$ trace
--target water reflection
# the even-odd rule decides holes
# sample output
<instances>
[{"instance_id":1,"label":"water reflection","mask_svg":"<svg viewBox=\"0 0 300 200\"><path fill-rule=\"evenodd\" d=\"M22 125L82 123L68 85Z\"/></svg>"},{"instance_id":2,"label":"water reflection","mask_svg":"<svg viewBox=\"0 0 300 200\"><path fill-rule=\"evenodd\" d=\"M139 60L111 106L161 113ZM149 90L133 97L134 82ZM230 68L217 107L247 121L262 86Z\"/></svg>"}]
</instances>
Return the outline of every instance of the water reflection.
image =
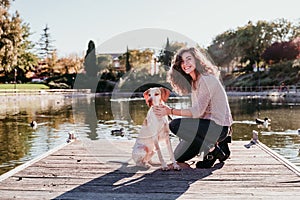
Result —
<instances>
[{"instance_id":1,"label":"water reflection","mask_svg":"<svg viewBox=\"0 0 300 200\"><path fill-rule=\"evenodd\" d=\"M300 167L300 157L299 153L300 145L300 136L297 131L300 127L300 108L299 99L294 99L292 100L284 98L258 98L252 97L240 98L236 98L230 98L230 102L235 122L233 126L234 130L234 139L243 140L248 140L252 137L251 131L256 129L259 133L259 140L295 164ZM267 117L271 119L271 125L267 128L257 126L254 120L257 118L263 118Z\"/></svg>"},{"instance_id":2,"label":"water reflection","mask_svg":"<svg viewBox=\"0 0 300 200\"><path fill-rule=\"evenodd\" d=\"M64 140L66 136L62 137L63 133L60 125L67 123L71 123L71 99L66 98L58 95L52 96L1 96L0 99L1 102L0 107L0 174L15 167L15 166L33 158L40 154L49 150L56 146ZM34 129L29 125L32 120L38 121L38 125L36 129Z\"/></svg>"},{"instance_id":3,"label":"water reflection","mask_svg":"<svg viewBox=\"0 0 300 200\"><path fill-rule=\"evenodd\" d=\"M103 139L123 139L127 140L136 137L142 123L147 113L148 109L143 98L129 99L111 99L108 97L95 97L94 95L70 96L57 95L51 96L40 96L19 96L1 97L0 114L0 174L14 167L19 164L31 159L66 141L68 135L68 131L72 130L79 134L80 139L94 140ZM287 102L286 99L274 100L266 98L248 97L231 97L229 100L235 122L233 126L234 131L233 140L244 140L248 142L252 136L252 130L258 130L260 142L261 141L300 167L300 158L298 151L300 148L300 136L297 131L300 127L300 107L298 101ZM171 107L180 108L186 108L190 106L190 102L189 98L170 98L168 103ZM269 117L272 121L268 129L256 126L255 119ZM124 137L112 135L110 131L120 129L124 129ZM38 124L37 129L32 129L28 124L34 119Z\"/></svg>"}]
</instances>

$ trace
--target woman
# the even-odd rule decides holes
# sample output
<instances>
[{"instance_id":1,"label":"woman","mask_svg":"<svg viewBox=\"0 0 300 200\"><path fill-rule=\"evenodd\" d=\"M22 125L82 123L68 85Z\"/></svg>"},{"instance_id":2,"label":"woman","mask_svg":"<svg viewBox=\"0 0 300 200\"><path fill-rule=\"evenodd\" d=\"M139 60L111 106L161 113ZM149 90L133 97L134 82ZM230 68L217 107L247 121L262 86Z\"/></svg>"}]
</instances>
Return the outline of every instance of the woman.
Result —
<instances>
[{"instance_id":1,"label":"woman","mask_svg":"<svg viewBox=\"0 0 300 200\"><path fill-rule=\"evenodd\" d=\"M158 117L169 115L183 116L185 118L178 118L171 121L169 125L171 131L182 139L176 148L174 152L177 162L184 162L196 156L200 152L204 152L204 160L196 163L196 167L201 168L208 168L212 166L217 159L224 161L229 157L230 153L227 143L231 141L231 137L227 137L232 123L232 117L226 93L219 79L219 71L216 66L211 63L198 49L192 47L179 50L177 54L168 75L169 81L176 93L182 95L191 94L192 107L185 109L176 109L165 106L155 107L154 111Z\"/></svg>"}]
</instances>

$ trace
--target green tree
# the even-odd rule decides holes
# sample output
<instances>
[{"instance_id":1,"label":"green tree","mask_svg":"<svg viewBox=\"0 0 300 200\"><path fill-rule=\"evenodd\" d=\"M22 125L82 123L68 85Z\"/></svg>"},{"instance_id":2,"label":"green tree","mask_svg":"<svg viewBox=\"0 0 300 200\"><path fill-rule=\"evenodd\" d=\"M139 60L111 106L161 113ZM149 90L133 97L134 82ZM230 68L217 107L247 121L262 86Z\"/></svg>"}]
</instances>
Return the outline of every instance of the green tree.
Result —
<instances>
[{"instance_id":1,"label":"green tree","mask_svg":"<svg viewBox=\"0 0 300 200\"><path fill-rule=\"evenodd\" d=\"M97 60L98 66L100 71L104 70L108 68L111 68L112 66L111 67L112 63L112 59L113 59L111 55L105 54L101 54L103 55L97 55Z\"/></svg>"},{"instance_id":2,"label":"green tree","mask_svg":"<svg viewBox=\"0 0 300 200\"><path fill-rule=\"evenodd\" d=\"M41 75L46 76L53 76L54 69L57 63L57 58L56 49L55 49L53 44L54 40L51 39L51 35L49 31L50 29L47 24L44 29L40 39L38 43L37 42L38 48L38 54L40 59L46 64L45 69Z\"/></svg>"},{"instance_id":3,"label":"green tree","mask_svg":"<svg viewBox=\"0 0 300 200\"><path fill-rule=\"evenodd\" d=\"M296 37L300 37L300 21L298 20L293 26L294 31L293 35L293 39L298 38Z\"/></svg>"},{"instance_id":4,"label":"green tree","mask_svg":"<svg viewBox=\"0 0 300 200\"><path fill-rule=\"evenodd\" d=\"M18 80L21 80L22 82L26 81L27 78L25 76L27 72L31 71L35 71L35 68L38 64L38 59L37 55L33 54L30 50L34 48L34 44L30 41L28 39L30 35L30 29L28 24L23 24L22 27L22 37L23 39L18 49L17 62L17 68L16 66L18 73Z\"/></svg>"},{"instance_id":5,"label":"green tree","mask_svg":"<svg viewBox=\"0 0 300 200\"><path fill-rule=\"evenodd\" d=\"M208 52L211 56L216 65L220 66L225 65L225 66L230 64L230 62L234 59L236 55L232 52L234 52L236 34L235 31L231 30L229 30L217 36L213 41L212 45L210 45L207 49Z\"/></svg>"},{"instance_id":6,"label":"green tree","mask_svg":"<svg viewBox=\"0 0 300 200\"><path fill-rule=\"evenodd\" d=\"M88 48L86 52L84 63L86 74L90 77L96 77L99 70L96 62L95 45L95 44L91 39L88 44Z\"/></svg>"},{"instance_id":7,"label":"green tree","mask_svg":"<svg viewBox=\"0 0 300 200\"><path fill-rule=\"evenodd\" d=\"M283 18L279 19L277 19L273 21L270 23L272 28L273 28L272 40L272 44L275 42L287 42L296 37L297 37L297 33L299 32L299 27L297 27L297 25Z\"/></svg>"},{"instance_id":8,"label":"green tree","mask_svg":"<svg viewBox=\"0 0 300 200\"><path fill-rule=\"evenodd\" d=\"M268 23L267 23L263 21L259 21L255 26L252 22L249 22L246 26L238 28L236 32L236 41L235 39L236 44L235 47L236 47L234 52L236 56L241 58L239 62L245 63L249 63L250 66L256 62L260 62L260 56L265 49L271 44L272 34L273 33L269 30L271 29L272 30Z\"/></svg>"},{"instance_id":9,"label":"green tree","mask_svg":"<svg viewBox=\"0 0 300 200\"><path fill-rule=\"evenodd\" d=\"M125 56L126 54L126 59L125 66L126 72L130 71L132 67L131 68L130 60L130 56L131 56L129 51L127 46L127 50Z\"/></svg>"},{"instance_id":10,"label":"green tree","mask_svg":"<svg viewBox=\"0 0 300 200\"><path fill-rule=\"evenodd\" d=\"M37 56L31 52L29 51L34 48L34 44L30 41L28 39L30 35L30 29L28 24L23 24L22 27L22 37L23 39L19 47L18 52L18 57L17 64L18 68L24 71L25 72L34 70L38 60Z\"/></svg>"},{"instance_id":11,"label":"green tree","mask_svg":"<svg viewBox=\"0 0 300 200\"><path fill-rule=\"evenodd\" d=\"M229 63L234 60L239 63L243 66L251 66L255 63L260 63L262 53L273 43L277 41L286 41L294 37L296 31L294 26L288 21L283 19L279 19L271 22L259 21L254 25L250 20L246 26L239 27L235 30L229 30L224 33L219 35L214 39L212 44L208 48L209 52L217 63L220 65L224 65L224 63Z\"/></svg>"},{"instance_id":12,"label":"green tree","mask_svg":"<svg viewBox=\"0 0 300 200\"><path fill-rule=\"evenodd\" d=\"M51 36L49 30L51 29L48 26L47 24L43 30L43 34L42 32L41 37L38 43L39 48L38 49L38 53L40 57L40 58L45 59L51 57L55 49L53 44L54 40L51 39Z\"/></svg>"},{"instance_id":13,"label":"green tree","mask_svg":"<svg viewBox=\"0 0 300 200\"><path fill-rule=\"evenodd\" d=\"M171 51L170 43L169 42L169 38L167 38L167 40L165 48L162 55L161 54L160 60L161 60L163 65L165 69L165 70L169 70L171 66L171 62L173 57L175 53Z\"/></svg>"},{"instance_id":14,"label":"green tree","mask_svg":"<svg viewBox=\"0 0 300 200\"><path fill-rule=\"evenodd\" d=\"M161 50L158 57L158 62L162 63L165 70L169 70L174 54L181 48L186 47L186 44L184 43L178 42L174 42L170 43L169 40L169 38L167 38L167 41L164 49Z\"/></svg>"}]
</instances>

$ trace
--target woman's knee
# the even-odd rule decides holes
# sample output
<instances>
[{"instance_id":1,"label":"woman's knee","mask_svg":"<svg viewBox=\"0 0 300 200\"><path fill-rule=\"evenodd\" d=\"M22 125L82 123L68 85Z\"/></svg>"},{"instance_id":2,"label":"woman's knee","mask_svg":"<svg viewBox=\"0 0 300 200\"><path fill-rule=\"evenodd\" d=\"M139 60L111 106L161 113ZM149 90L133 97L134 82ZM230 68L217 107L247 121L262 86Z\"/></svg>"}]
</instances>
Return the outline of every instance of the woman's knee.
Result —
<instances>
[{"instance_id":1,"label":"woman's knee","mask_svg":"<svg viewBox=\"0 0 300 200\"><path fill-rule=\"evenodd\" d=\"M176 135L178 131L180 125L181 119L177 118L179 119L175 119L173 120L169 123L169 127L170 131Z\"/></svg>"}]
</instances>

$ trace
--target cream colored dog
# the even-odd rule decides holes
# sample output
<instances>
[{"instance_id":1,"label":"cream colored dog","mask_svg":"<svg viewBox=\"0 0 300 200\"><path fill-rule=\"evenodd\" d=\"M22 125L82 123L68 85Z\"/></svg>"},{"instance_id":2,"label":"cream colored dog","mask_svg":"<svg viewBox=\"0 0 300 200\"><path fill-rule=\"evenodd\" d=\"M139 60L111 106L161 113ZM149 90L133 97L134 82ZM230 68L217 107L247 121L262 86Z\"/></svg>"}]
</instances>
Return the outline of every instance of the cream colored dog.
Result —
<instances>
[{"instance_id":1,"label":"cream colored dog","mask_svg":"<svg viewBox=\"0 0 300 200\"><path fill-rule=\"evenodd\" d=\"M147 104L150 108L148 111L147 116L143 124L135 144L133 148L132 155L133 160L135 161L136 165L145 167L150 166L147 164L151 164L151 159L157 150L159 160L161 164L163 170L168 170L170 169L164 160L162 154L159 144L160 141L165 141L170 155L171 160L173 164L173 168L176 170L180 170L180 166L176 163L170 141L169 134L168 117L164 116L163 118L159 118L154 114L153 110L153 106L163 105L167 100L170 94L169 90L165 88L153 87L155 88L151 88L144 92L144 97Z\"/></svg>"}]
</instances>

